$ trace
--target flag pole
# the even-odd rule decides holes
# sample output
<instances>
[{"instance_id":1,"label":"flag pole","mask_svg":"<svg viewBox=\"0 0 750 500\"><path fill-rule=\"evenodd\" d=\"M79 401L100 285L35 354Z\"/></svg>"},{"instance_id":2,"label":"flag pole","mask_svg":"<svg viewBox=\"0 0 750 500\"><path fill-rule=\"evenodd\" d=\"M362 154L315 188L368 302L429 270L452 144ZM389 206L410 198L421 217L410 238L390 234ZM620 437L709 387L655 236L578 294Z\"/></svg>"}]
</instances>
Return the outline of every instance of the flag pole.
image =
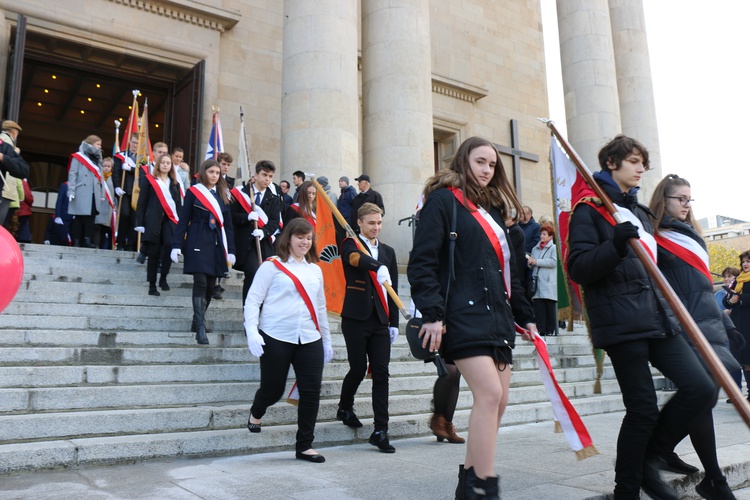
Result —
<instances>
[{"instance_id":1,"label":"flag pole","mask_svg":"<svg viewBox=\"0 0 750 500\"><path fill-rule=\"evenodd\" d=\"M134 119L134 114L136 114L137 96L139 95L140 91L136 89L132 90L133 98L133 103L131 107L131 112L127 126L128 129L125 134L129 134L131 129L132 120ZM117 231L116 236L118 236L119 230L119 222L121 214L122 201L124 196L122 194L119 198L118 203L116 218L116 224L117 228L114 230ZM120 187L121 191L124 191L125 178L125 173L123 170L121 177L121 185ZM127 140L130 140L129 136ZM127 154L127 151L124 153Z\"/></svg>"},{"instance_id":2,"label":"flag pole","mask_svg":"<svg viewBox=\"0 0 750 500\"><path fill-rule=\"evenodd\" d=\"M678 318L686 333L713 374L734 404L746 424L750 427L750 404L742 395L736 384L729 374L685 307L659 269L636 238L629 240L630 245L650 276L657 286ZM618 224L624 221L613 203L596 181L577 153L557 129L551 120L539 119L544 122L559 141L575 165L578 172L601 200L605 208L613 217Z\"/></svg>"},{"instance_id":3,"label":"flag pole","mask_svg":"<svg viewBox=\"0 0 750 500\"><path fill-rule=\"evenodd\" d=\"M121 123L119 120L115 119L114 121L115 129L115 143L114 149L116 150L113 156L120 152L119 137L119 131ZM111 245L114 252L116 249L116 241L118 234L118 224L119 220L118 215L115 215L115 227L112 228L112 238ZM122 177L124 182L124 174ZM110 223L112 222L110 216Z\"/></svg>"},{"instance_id":4,"label":"flag pole","mask_svg":"<svg viewBox=\"0 0 750 500\"><path fill-rule=\"evenodd\" d=\"M263 260L261 249L260 238L256 237L255 236L255 240L259 265L262 264ZM243 126L244 133L243 140L245 151L245 158L249 163L249 145L247 140L246 131ZM251 185L251 206L253 211L255 211L255 198L253 194L256 189L254 183L250 183ZM242 124L244 121L244 114L240 106L240 119ZM257 220L256 219L255 224L255 229L259 229ZM249 172L242 172L247 174L249 176ZM250 182L250 177L247 181Z\"/></svg>"},{"instance_id":5,"label":"flag pole","mask_svg":"<svg viewBox=\"0 0 750 500\"><path fill-rule=\"evenodd\" d=\"M319 197L322 197L331 210L332 213L339 223L345 230L348 237L353 238L360 252L368 253L363 244L352 228L340 213L336 206L331 200L325 191L315 178L311 180L316 188ZM397 294L397 293L389 283L385 282L383 285L405 319L412 319L410 314Z\"/></svg>"}]
</instances>

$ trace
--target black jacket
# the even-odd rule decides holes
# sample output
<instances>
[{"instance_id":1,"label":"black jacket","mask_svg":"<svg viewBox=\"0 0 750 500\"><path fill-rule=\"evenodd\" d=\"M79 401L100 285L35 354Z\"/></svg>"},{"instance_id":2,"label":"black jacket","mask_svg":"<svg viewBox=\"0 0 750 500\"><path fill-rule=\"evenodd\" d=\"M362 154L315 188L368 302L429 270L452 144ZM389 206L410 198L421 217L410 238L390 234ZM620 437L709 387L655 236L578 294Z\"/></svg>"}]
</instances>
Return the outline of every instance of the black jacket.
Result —
<instances>
[{"instance_id":1,"label":"black jacket","mask_svg":"<svg viewBox=\"0 0 750 500\"><path fill-rule=\"evenodd\" d=\"M357 211L363 204L368 202L373 203L383 210L383 217L385 214L385 210L381 194L371 188L366 192L360 192L353 200L351 204L351 213L348 221L351 227L357 232L359 232L359 227L357 223Z\"/></svg>"},{"instance_id":2,"label":"black jacket","mask_svg":"<svg viewBox=\"0 0 750 500\"><path fill-rule=\"evenodd\" d=\"M628 246L624 257L620 257L613 243L614 227L592 207L583 203L576 206L571 216L569 230L569 255L567 263L570 278L582 286L584 303L588 314L593 346L599 348L642 338L656 338L680 334L680 327L673 313L633 250ZM635 214L649 233L653 233L649 209L637 203L635 196L624 194L607 182L598 181L615 204L625 207Z\"/></svg>"},{"instance_id":3,"label":"black jacket","mask_svg":"<svg viewBox=\"0 0 750 500\"><path fill-rule=\"evenodd\" d=\"M658 266L670 284L721 361L729 371L739 370L740 366L728 348L728 340L724 320L725 315L719 308L714 296L712 282L702 273L674 254L659 245L658 250ZM689 237L698 243L706 251L706 245L704 241L691 226L670 217L664 219L660 226L660 230L678 232ZM697 354L697 349L687 336L688 343Z\"/></svg>"},{"instance_id":4,"label":"black jacket","mask_svg":"<svg viewBox=\"0 0 750 500\"><path fill-rule=\"evenodd\" d=\"M391 277L393 290L398 290L398 272L396 256L393 248L379 241L378 248L378 260L373 259L368 251L363 252L359 251L354 240L347 238L340 244L340 250L346 282L346 289L341 317L359 320L366 320L370 318L375 310L381 325L399 327L399 312L398 308L391 298L386 294L389 310L387 316L375 289L375 285L368 271L376 272L381 265L385 265L388 269Z\"/></svg>"},{"instance_id":5,"label":"black jacket","mask_svg":"<svg viewBox=\"0 0 750 500\"><path fill-rule=\"evenodd\" d=\"M115 189L124 186L123 189L127 195L132 194L133 186L135 178L135 170L133 169L129 171L122 169L122 161L118 155L114 155L114 162L112 172L112 179ZM128 152L129 151L125 151L120 154L131 157L135 164L136 155ZM124 175L124 184L122 184L123 180Z\"/></svg>"},{"instance_id":6,"label":"black jacket","mask_svg":"<svg viewBox=\"0 0 750 500\"><path fill-rule=\"evenodd\" d=\"M258 263L257 247L252 233L256 224L248 220L247 213L236 199L231 204L231 216L233 224L235 244L237 251L235 269L247 272L246 265L249 259L254 259L253 269L257 269ZM261 200L260 207L268 217L268 223L261 229L265 235L260 244L261 248L262 260L274 255L274 250L271 237L277 230L280 224L280 210L281 198L273 193L268 187ZM246 184L240 189L249 196L253 196L250 184Z\"/></svg>"},{"instance_id":7,"label":"black jacket","mask_svg":"<svg viewBox=\"0 0 750 500\"><path fill-rule=\"evenodd\" d=\"M174 229L176 226L167 216L152 185L147 179L145 175L138 177L144 181L139 184L141 189L138 199L136 215L136 226L146 227L142 237L142 241L159 243L166 240L170 246ZM182 200L180 194L179 184L173 183L170 178L169 192L175 204L178 216L179 217L182 205ZM170 234L161 235L163 228L162 224L165 220L168 224L164 227L169 228Z\"/></svg>"},{"instance_id":8,"label":"black jacket","mask_svg":"<svg viewBox=\"0 0 750 500\"><path fill-rule=\"evenodd\" d=\"M29 178L29 166L21 156L17 153L16 153L13 145L7 142L0 140L0 153L2 153L3 159L0 163L0 170L4 176L0 176L0 192L4 186L4 182L3 177L8 174L20 179Z\"/></svg>"},{"instance_id":9,"label":"black jacket","mask_svg":"<svg viewBox=\"0 0 750 500\"><path fill-rule=\"evenodd\" d=\"M413 301L427 323L442 319L447 328L442 340L446 354L470 347L515 345L514 321L523 326L534 321L533 308L526 298L518 276L515 251L510 243L511 298L507 297L500 262L486 234L470 212L459 203L448 189L442 188L430 194L421 210L407 271ZM449 273L449 237L453 201L456 205L456 231L458 235L455 245L455 280L451 283L447 311L444 311L444 299ZM506 229L498 208L491 208L490 214L498 225Z\"/></svg>"}]
</instances>

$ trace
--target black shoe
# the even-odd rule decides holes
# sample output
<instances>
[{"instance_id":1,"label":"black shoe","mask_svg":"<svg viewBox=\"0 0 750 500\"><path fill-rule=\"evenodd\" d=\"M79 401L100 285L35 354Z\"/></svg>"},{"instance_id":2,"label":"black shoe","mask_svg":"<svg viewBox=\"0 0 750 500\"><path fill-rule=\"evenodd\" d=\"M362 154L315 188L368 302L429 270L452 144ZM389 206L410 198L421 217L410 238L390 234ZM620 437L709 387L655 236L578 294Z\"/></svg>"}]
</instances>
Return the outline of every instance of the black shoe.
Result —
<instances>
[{"instance_id":1,"label":"black shoe","mask_svg":"<svg viewBox=\"0 0 750 500\"><path fill-rule=\"evenodd\" d=\"M339 408L337 412L337 419L341 421L346 425L352 428L360 428L364 426L357 417L353 410L346 410Z\"/></svg>"},{"instance_id":2,"label":"black shoe","mask_svg":"<svg viewBox=\"0 0 750 500\"><path fill-rule=\"evenodd\" d=\"M650 456L646 461L644 466L641 487L645 493L655 500L679 500L680 498L676 491L663 480L660 475L659 470L665 466L663 457Z\"/></svg>"},{"instance_id":3,"label":"black shoe","mask_svg":"<svg viewBox=\"0 0 750 500\"><path fill-rule=\"evenodd\" d=\"M488 477L484 479L478 479L472 466L465 470L465 474L463 486L463 497L456 496L456 498L469 499L476 499L499 500L500 491L499 484L499 477L495 476Z\"/></svg>"},{"instance_id":4,"label":"black shoe","mask_svg":"<svg viewBox=\"0 0 750 500\"><path fill-rule=\"evenodd\" d=\"M466 470L463 463L459 465L458 479L458 483L455 492L455 500L465 500L464 484L466 477Z\"/></svg>"},{"instance_id":5,"label":"black shoe","mask_svg":"<svg viewBox=\"0 0 750 500\"><path fill-rule=\"evenodd\" d=\"M733 404L732 400L731 399L727 399L726 402L728 404Z\"/></svg>"},{"instance_id":6,"label":"black shoe","mask_svg":"<svg viewBox=\"0 0 750 500\"><path fill-rule=\"evenodd\" d=\"M710 500L736 500L729 486L725 477L717 480L712 480L706 477L696 486L696 492L703 498Z\"/></svg>"},{"instance_id":7,"label":"black shoe","mask_svg":"<svg viewBox=\"0 0 750 500\"><path fill-rule=\"evenodd\" d=\"M162 295L160 293L155 286L151 285L149 288L148 294L154 296L158 296Z\"/></svg>"},{"instance_id":8,"label":"black shoe","mask_svg":"<svg viewBox=\"0 0 750 500\"><path fill-rule=\"evenodd\" d=\"M140 252L136 259L137 263L142 264L144 264L146 260L146 255Z\"/></svg>"},{"instance_id":9,"label":"black shoe","mask_svg":"<svg viewBox=\"0 0 750 500\"><path fill-rule=\"evenodd\" d=\"M170 287L167 282L166 277L162 277L159 282L159 287L164 291L169 291L170 289Z\"/></svg>"},{"instance_id":10,"label":"black shoe","mask_svg":"<svg viewBox=\"0 0 750 500\"><path fill-rule=\"evenodd\" d=\"M324 463L325 459L323 455L317 453L312 455L304 453L297 451L295 455L297 459L303 460L315 463Z\"/></svg>"},{"instance_id":11,"label":"black shoe","mask_svg":"<svg viewBox=\"0 0 750 500\"><path fill-rule=\"evenodd\" d=\"M218 300L223 300L223 298L222 291L217 288L215 288L213 294L212 293L212 298Z\"/></svg>"},{"instance_id":12,"label":"black shoe","mask_svg":"<svg viewBox=\"0 0 750 500\"><path fill-rule=\"evenodd\" d=\"M217 285L215 288L215 290L217 290L222 293L226 291L225 290L221 285Z\"/></svg>"},{"instance_id":13,"label":"black shoe","mask_svg":"<svg viewBox=\"0 0 750 500\"><path fill-rule=\"evenodd\" d=\"M386 431L376 431L371 434L369 439L369 443L374 446L377 446L380 451L386 453L395 453L395 449L389 442L388 436Z\"/></svg>"},{"instance_id":14,"label":"black shoe","mask_svg":"<svg viewBox=\"0 0 750 500\"><path fill-rule=\"evenodd\" d=\"M662 470L688 475L699 471L698 468L683 461L677 454L674 452L664 457L664 462L661 463L666 465L666 467L659 467L659 464L654 464Z\"/></svg>"},{"instance_id":15,"label":"black shoe","mask_svg":"<svg viewBox=\"0 0 750 500\"><path fill-rule=\"evenodd\" d=\"M249 416L247 423L247 427L250 433L260 433L261 431L261 425L259 424L255 424L250 422L250 418Z\"/></svg>"}]
</instances>

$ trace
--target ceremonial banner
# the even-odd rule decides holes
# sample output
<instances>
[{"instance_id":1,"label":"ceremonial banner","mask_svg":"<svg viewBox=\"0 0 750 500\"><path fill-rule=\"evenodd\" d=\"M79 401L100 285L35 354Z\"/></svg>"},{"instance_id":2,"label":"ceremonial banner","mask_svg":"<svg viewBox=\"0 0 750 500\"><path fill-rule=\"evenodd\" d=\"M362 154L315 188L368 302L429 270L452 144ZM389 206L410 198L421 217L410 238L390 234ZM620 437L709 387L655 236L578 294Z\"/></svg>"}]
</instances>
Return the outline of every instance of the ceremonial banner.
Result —
<instances>
[{"instance_id":1,"label":"ceremonial banner","mask_svg":"<svg viewBox=\"0 0 750 500\"><path fill-rule=\"evenodd\" d=\"M327 311L340 314L342 310L346 283L343 269L343 265L337 242L337 231L343 231L336 222L329 206L320 200L316 208L316 242L319 254L320 260L317 264L323 272Z\"/></svg>"}]
</instances>

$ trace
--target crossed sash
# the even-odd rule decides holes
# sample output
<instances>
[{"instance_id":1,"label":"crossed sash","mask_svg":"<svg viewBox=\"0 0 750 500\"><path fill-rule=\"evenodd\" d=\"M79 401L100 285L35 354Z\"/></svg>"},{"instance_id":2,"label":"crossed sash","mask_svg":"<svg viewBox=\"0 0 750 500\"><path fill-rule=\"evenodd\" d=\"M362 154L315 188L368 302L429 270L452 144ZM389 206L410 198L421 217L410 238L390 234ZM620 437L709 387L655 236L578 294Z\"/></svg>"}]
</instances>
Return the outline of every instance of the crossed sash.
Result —
<instances>
[{"instance_id":1,"label":"crossed sash","mask_svg":"<svg viewBox=\"0 0 750 500\"><path fill-rule=\"evenodd\" d=\"M78 161L87 169L92 172L96 179L101 183L103 182L102 176L98 166L89 158L79 152L71 154L71 158L74 158Z\"/></svg>"},{"instance_id":2,"label":"crossed sash","mask_svg":"<svg viewBox=\"0 0 750 500\"><path fill-rule=\"evenodd\" d=\"M258 228L263 228L268 222L268 217L267 215L258 204L253 204L251 197L238 187L234 187L230 192L234 199L236 199L240 205L248 215L249 214L254 211L258 214Z\"/></svg>"},{"instance_id":3,"label":"crossed sash","mask_svg":"<svg viewBox=\"0 0 750 500\"><path fill-rule=\"evenodd\" d=\"M160 182L154 177L151 175L146 175L146 179L150 184L168 218L176 225L179 221L176 205L171 197L168 186Z\"/></svg>"},{"instance_id":4,"label":"crossed sash","mask_svg":"<svg viewBox=\"0 0 750 500\"><path fill-rule=\"evenodd\" d=\"M658 232L655 236L656 244L679 258L694 268L706 277L710 283L714 283L709 268L709 258L705 249L696 241L692 238L684 234L677 231L668 230Z\"/></svg>"},{"instance_id":5,"label":"crossed sash","mask_svg":"<svg viewBox=\"0 0 750 500\"><path fill-rule=\"evenodd\" d=\"M224 249L225 256L228 260L228 249L226 233L224 226L223 215L219 203L207 187L200 183L190 187L189 189L203 206L205 208L212 214L221 231L222 240Z\"/></svg>"}]
</instances>

